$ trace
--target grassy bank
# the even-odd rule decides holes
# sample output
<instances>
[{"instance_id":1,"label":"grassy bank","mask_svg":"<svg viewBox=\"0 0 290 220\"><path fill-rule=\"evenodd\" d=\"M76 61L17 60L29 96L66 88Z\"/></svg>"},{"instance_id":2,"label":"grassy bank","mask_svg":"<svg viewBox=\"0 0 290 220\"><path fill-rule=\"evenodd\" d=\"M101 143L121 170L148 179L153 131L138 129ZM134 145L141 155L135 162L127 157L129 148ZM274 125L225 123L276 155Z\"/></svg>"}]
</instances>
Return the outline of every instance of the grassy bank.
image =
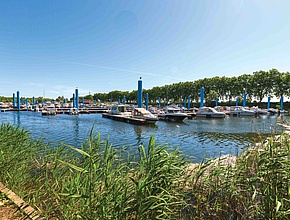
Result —
<instances>
[{"instance_id":1,"label":"grassy bank","mask_svg":"<svg viewBox=\"0 0 290 220\"><path fill-rule=\"evenodd\" d=\"M125 149L116 149L98 136L94 136L92 131L87 141L80 150L67 145L55 147L43 144L40 140L32 140L27 131L13 126L2 124L0 128L0 181L16 193L27 202L38 209L47 219L288 219L290 212L290 185L290 150L289 137L286 133L278 137L272 137L258 147L245 150L236 160L234 165L226 163L222 159L207 161L191 168L186 158L176 149L171 149L167 146L156 146L154 136L150 140L148 146L140 146L134 155Z\"/></svg>"}]
</instances>

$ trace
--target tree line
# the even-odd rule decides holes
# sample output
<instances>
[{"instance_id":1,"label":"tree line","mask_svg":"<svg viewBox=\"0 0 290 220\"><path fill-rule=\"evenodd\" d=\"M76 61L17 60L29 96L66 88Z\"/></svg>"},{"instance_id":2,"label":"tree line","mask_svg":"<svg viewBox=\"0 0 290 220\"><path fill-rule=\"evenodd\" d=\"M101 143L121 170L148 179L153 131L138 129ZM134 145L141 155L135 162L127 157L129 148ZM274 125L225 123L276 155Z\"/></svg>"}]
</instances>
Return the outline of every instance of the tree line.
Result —
<instances>
[{"instance_id":1,"label":"tree line","mask_svg":"<svg viewBox=\"0 0 290 220\"><path fill-rule=\"evenodd\" d=\"M268 71L259 70L250 74L244 74L239 76L229 77L222 76L222 77L217 76L210 78L205 78L194 81L180 82L162 86L156 86L150 89L143 89L143 99L145 99L145 94L148 93L149 97L149 102L154 103L160 98L162 103L166 100L172 103L181 103L190 96L191 101L198 103L200 96L200 90L203 86L205 101L208 102L215 101L217 97L221 101L231 101L238 97L242 99L244 93L247 93L247 100L250 101L256 100L261 103L264 98L269 96L278 98L282 96L290 97L290 72L280 72L276 69L272 69ZM128 91L123 91L115 90L107 93L96 93L87 95L79 98L99 102L115 102L119 100L123 103L124 95L126 98L126 103L137 103L138 95L138 90ZM56 100L40 97L35 98L39 104L43 101L56 101L63 102L63 100L72 101L72 98L64 98L62 95L55 99ZM12 97L6 97L0 96L0 101L5 102L12 101ZM29 102L31 102L32 98L29 98Z\"/></svg>"},{"instance_id":2,"label":"tree line","mask_svg":"<svg viewBox=\"0 0 290 220\"><path fill-rule=\"evenodd\" d=\"M143 99L145 94L148 93L151 102L155 102L160 97L161 100L171 100L171 102L181 102L189 96L193 102L199 102L200 92L200 88L204 87L204 94L205 100L209 102L217 99L224 101L230 101L238 97L242 98L245 92L249 101L256 100L261 103L264 98L269 96L278 98L282 96L290 97L290 72L280 72L276 69L272 69L268 71L259 70L250 74L244 74L239 76L229 77L222 76L222 77L217 76L210 78L201 79L194 81L180 82L162 86L157 86L150 89L143 89ZM120 91L116 90L108 93L94 93L96 94L84 97L94 100L100 100L104 102L122 100L125 95L128 102L137 102L137 90L130 91Z\"/></svg>"}]
</instances>

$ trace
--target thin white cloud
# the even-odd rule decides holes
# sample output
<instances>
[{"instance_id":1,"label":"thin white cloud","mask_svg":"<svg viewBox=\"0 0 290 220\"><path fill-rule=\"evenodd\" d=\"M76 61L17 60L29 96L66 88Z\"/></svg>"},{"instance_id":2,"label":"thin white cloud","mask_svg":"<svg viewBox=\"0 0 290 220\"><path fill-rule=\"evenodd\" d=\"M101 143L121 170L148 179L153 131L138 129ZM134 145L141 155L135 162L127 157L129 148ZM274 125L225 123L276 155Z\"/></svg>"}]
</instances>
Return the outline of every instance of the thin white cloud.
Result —
<instances>
[{"instance_id":1,"label":"thin white cloud","mask_svg":"<svg viewBox=\"0 0 290 220\"><path fill-rule=\"evenodd\" d=\"M29 82L23 83L27 86L38 87L45 87L45 84L37 83Z\"/></svg>"},{"instance_id":2,"label":"thin white cloud","mask_svg":"<svg viewBox=\"0 0 290 220\"><path fill-rule=\"evenodd\" d=\"M101 65L97 65L85 63L75 62L62 60L56 59L47 58L39 57L25 55L19 54L7 53L5 54L20 56L32 58L37 59L45 60L49 61L58 62L69 64L73 64L75 65L91 67L104 69L120 71L124 72L141 74L142 75L146 75L158 77L166 79L185 81L189 79L183 79L166 75L159 74L147 72L141 71L130 70L121 68L105 66Z\"/></svg>"}]
</instances>

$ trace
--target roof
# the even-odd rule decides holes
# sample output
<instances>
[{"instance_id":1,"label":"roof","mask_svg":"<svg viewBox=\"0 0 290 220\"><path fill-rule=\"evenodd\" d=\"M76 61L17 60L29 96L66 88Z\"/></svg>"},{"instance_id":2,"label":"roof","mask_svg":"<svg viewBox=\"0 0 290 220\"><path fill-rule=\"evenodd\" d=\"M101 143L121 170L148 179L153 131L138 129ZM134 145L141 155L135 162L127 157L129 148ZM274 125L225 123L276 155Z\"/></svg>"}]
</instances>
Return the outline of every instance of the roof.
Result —
<instances>
[{"instance_id":1,"label":"roof","mask_svg":"<svg viewBox=\"0 0 290 220\"><path fill-rule=\"evenodd\" d=\"M148 112L146 109L142 108L135 108L134 110L138 111L142 113L143 113L143 114Z\"/></svg>"}]
</instances>

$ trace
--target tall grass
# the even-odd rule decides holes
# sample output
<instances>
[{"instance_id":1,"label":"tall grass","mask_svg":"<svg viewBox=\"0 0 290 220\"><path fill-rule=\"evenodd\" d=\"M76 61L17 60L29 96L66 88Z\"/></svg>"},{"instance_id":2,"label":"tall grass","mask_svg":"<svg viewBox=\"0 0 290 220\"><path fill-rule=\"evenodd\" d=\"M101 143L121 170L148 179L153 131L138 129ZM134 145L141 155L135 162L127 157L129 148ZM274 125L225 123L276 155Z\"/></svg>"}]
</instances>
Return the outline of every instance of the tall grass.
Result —
<instances>
[{"instance_id":1,"label":"tall grass","mask_svg":"<svg viewBox=\"0 0 290 220\"><path fill-rule=\"evenodd\" d=\"M289 219L290 209L290 166L289 157L290 152L289 135L283 134L278 137L273 136L259 146L247 149L239 156L234 164L229 164L225 162L228 158L223 157L202 162L193 169L189 169L189 161L176 149L172 149L167 146L156 145L153 134L147 146L140 145L135 154L131 150L121 149L116 149L106 140L101 140L99 132L96 136L93 128L88 139L80 149L65 144L55 147L43 144L40 140L32 140L28 132L18 127L2 124L0 128L0 181L36 208L48 219L196 219Z\"/></svg>"},{"instance_id":2,"label":"tall grass","mask_svg":"<svg viewBox=\"0 0 290 220\"><path fill-rule=\"evenodd\" d=\"M195 168L194 173L190 178L193 182L189 191L193 193L189 201L192 205L191 213L193 213L192 217L199 219L290 219L290 161L290 146L288 133L280 136L274 136L263 142L260 146L247 149L239 156L235 164L228 164L219 159L206 162Z\"/></svg>"}]
</instances>

